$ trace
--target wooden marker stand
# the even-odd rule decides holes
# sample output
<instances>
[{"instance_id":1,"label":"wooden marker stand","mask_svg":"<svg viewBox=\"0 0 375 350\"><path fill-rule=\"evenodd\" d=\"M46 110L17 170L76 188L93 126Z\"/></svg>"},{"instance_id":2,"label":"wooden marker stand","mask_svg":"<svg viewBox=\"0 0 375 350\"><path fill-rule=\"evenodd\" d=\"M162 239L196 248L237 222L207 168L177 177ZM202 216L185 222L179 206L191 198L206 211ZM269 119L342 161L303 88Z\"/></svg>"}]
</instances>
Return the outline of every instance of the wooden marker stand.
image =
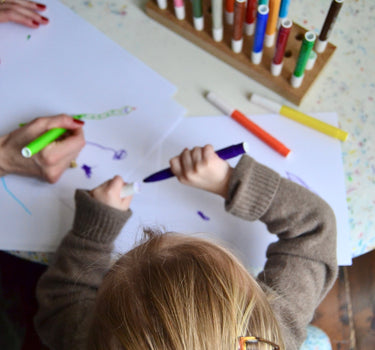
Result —
<instances>
[{"instance_id":1,"label":"wooden marker stand","mask_svg":"<svg viewBox=\"0 0 375 350\"><path fill-rule=\"evenodd\" d=\"M299 105L310 87L329 60L334 52L336 47L329 42L324 52L319 54L312 70L305 70L304 77L302 84L299 88L293 88L290 83L290 79L293 73L298 57L304 34L307 30L297 24L293 23L285 52L282 71L280 75L276 77L271 74L270 69L271 62L275 51L275 45L270 48L264 47L262 62L258 65L251 63L251 54L254 35L250 36L244 35L243 48L242 52L237 54L232 51L231 47L232 25L226 24L223 18L224 30L223 42L215 42L212 37L212 24L210 10L210 1L203 0L204 26L204 30L200 31L195 30L193 22L191 1L185 1L185 9L186 15L184 20L178 20L174 14L173 0L168 0L168 7L164 10L159 9L155 0L150 0L146 5L146 13L152 18L217 57L261 84L267 87L294 104Z\"/></svg>"}]
</instances>

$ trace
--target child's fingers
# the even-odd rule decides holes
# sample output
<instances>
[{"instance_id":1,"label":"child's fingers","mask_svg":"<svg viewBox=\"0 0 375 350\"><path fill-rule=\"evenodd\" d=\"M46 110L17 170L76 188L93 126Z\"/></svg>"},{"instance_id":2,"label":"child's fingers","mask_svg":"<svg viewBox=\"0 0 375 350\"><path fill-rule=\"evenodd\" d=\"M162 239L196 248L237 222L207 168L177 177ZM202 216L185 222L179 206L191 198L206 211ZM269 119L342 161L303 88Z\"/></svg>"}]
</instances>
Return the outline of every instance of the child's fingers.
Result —
<instances>
[{"instance_id":1,"label":"child's fingers","mask_svg":"<svg viewBox=\"0 0 375 350\"><path fill-rule=\"evenodd\" d=\"M191 151L187 149L186 149L182 152L181 157L181 162L182 172L184 175L185 176L190 173L194 171L194 166L192 158Z\"/></svg>"},{"instance_id":2,"label":"child's fingers","mask_svg":"<svg viewBox=\"0 0 375 350\"><path fill-rule=\"evenodd\" d=\"M191 156L195 172L197 170L197 166L201 163L202 159L202 148L200 147L194 147L192 151L191 152Z\"/></svg>"},{"instance_id":3,"label":"child's fingers","mask_svg":"<svg viewBox=\"0 0 375 350\"><path fill-rule=\"evenodd\" d=\"M214 153L215 155L215 153L214 149L212 145L208 144L203 147L202 154L204 160L207 160L211 158Z\"/></svg>"},{"instance_id":4,"label":"child's fingers","mask_svg":"<svg viewBox=\"0 0 375 350\"><path fill-rule=\"evenodd\" d=\"M181 165L180 156L177 156L169 160L171 170L174 175L178 177L181 175L182 169Z\"/></svg>"}]
</instances>

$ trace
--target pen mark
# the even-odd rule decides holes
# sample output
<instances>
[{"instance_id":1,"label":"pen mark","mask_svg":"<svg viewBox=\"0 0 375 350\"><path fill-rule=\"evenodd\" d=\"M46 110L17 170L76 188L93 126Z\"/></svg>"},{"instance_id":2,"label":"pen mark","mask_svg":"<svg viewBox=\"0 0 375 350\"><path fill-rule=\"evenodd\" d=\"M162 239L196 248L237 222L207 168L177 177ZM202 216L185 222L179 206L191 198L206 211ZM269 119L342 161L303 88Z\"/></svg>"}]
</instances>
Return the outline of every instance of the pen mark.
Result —
<instances>
[{"instance_id":1,"label":"pen mark","mask_svg":"<svg viewBox=\"0 0 375 350\"><path fill-rule=\"evenodd\" d=\"M290 172L286 171L286 175L288 179L306 188L312 192L316 193L305 181L298 176Z\"/></svg>"},{"instance_id":2,"label":"pen mark","mask_svg":"<svg viewBox=\"0 0 375 350\"><path fill-rule=\"evenodd\" d=\"M129 114L133 111L137 109L136 108L131 106L125 106L118 109L113 109L100 113L95 113L97 114L92 113L82 114L79 115L80 119L95 120L101 120L114 116L123 116Z\"/></svg>"},{"instance_id":3,"label":"pen mark","mask_svg":"<svg viewBox=\"0 0 375 350\"><path fill-rule=\"evenodd\" d=\"M31 211L27 208L25 204L22 203L20 199L19 199L11 192L7 186L4 178L2 177L1 176L2 183L5 190L24 210L26 210L24 211L30 215L32 215Z\"/></svg>"},{"instance_id":4,"label":"pen mark","mask_svg":"<svg viewBox=\"0 0 375 350\"><path fill-rule=\"evenodd\" d=\"M92 167L89 166L84 164L84 165L81 166L81 170L82 168L83 170L84 171L87 178L91 178L92 172Z\"/></svg>"},{"instance_id":5,"label":"pen mark","mask_svg":"<svg viewBox=\"0 0 375 350\"><path fill-rule=\"evenodd\" d=\"M203 213L204 212L198 210L197 213L203 220L208 221L211 219Z\"/></svg>"},{"instance_id":6,"label":"pen mark","mask_svg":"<svg viewBox=\"0 0 375 350\"><path fill-rule=\"evenodd\" d=\"M104 146L94 142L86 141L86 145L89 145L97 147L104 150L112 151L114 154L112 159L116 160L120 160L124 159L127 155L127 151L123 149L118 150L112 149L114 148Z\"/></svg>"},{"instance_id":7,"label":"pen mark","mask_svg":"<svg viewBox=\"0 0 375 350\"><path fill-rule=\"evenodd\" d=\"M30 33L28 36L27 34L27 39L28 41L31 37Z\"/></svg>"}]
</instances>

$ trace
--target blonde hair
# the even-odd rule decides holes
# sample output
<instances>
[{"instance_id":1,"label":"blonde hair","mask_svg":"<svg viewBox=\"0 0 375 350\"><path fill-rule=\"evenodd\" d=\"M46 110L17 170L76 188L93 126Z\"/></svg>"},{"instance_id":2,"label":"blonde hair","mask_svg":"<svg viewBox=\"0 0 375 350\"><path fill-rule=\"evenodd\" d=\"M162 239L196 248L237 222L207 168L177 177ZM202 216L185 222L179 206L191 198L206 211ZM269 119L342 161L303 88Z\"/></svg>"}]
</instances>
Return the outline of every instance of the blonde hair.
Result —
<instances>
[{"instance_id":1,"label":"blonde hair","mask_svg":"<svg viewBox=\"0 0 375 350\"><path fill-rule=\"evenodd\" d=\"M143 350L238 350L238 337L252 335L272 341L284 349L280 330L266 296L260 287L243 266L229 251L207 240L173 233L157 234L148 232L148 239L120 258L106 276L99 290L92 323L88 339L88 350L110 349Z\"/></svg>"}]
</instances>

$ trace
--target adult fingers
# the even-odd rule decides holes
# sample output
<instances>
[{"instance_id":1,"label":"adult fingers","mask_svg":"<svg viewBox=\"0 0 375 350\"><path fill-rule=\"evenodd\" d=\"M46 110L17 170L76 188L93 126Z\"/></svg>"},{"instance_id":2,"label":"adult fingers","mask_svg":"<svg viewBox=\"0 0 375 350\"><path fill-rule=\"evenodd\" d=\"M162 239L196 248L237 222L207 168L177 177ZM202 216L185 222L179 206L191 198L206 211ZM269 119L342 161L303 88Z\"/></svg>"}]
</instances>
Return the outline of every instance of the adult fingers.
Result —
<instances>
[{"instance_id":1,"label":"adult fingers","mask_svg":"<svg viewBox=\"0 0 375 350\"><path fill-rule=\"evenodd\" d=\"M25 7L13 2L6 2L1 4L0 5L0 22L4 22L11 21L28 26L28 27L35 28L39 27L40 24L46 24L50 21L45 17L36 12L32 9Z\"/></svg>"}]
</instances>

